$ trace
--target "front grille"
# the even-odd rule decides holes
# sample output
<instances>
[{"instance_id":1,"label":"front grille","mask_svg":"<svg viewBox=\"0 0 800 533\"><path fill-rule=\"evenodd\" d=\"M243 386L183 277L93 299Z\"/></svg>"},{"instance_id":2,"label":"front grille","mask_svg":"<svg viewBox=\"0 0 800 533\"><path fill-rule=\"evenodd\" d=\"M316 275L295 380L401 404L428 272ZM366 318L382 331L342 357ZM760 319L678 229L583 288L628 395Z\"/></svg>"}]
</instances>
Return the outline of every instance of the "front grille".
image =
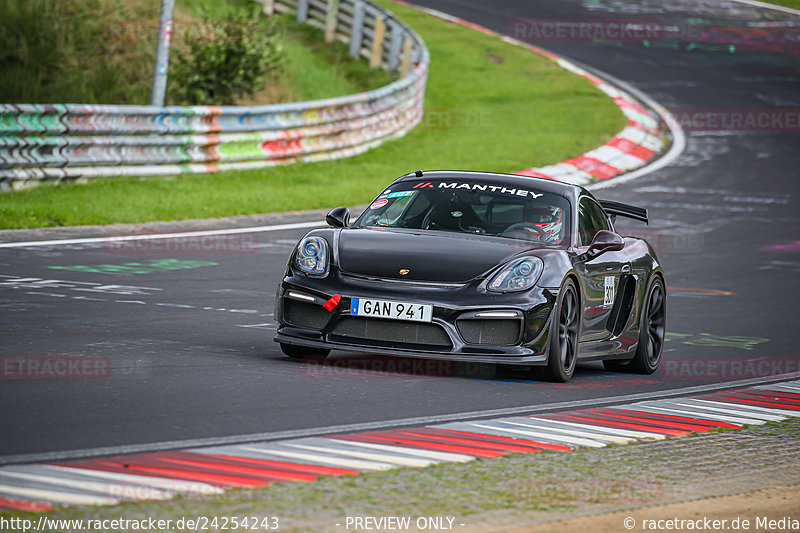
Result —
<instances>
[{"instance_id":1,"label":"front grille","mask_svg":"<svg viewBox=\"0 0 800 533\"><path fill-rule=\"evenodd\" d=\"M326 311L319 305L301 302L284 297L283 304L283 317L286 322L295 326L320 330L326 326L331 316L330 312Z\"/></svg>"},{"instance_id":2,"label":"front grille","mask_svg":"<svg viewBox=\"0 0 800 533\"><path fill-rule=\"evenodd\" d=\"M452 348L452 343L448 335L442 327L436 324L348 316L344 316L337 322L330 334L346 338L349 342L360 341L376 345L398 344L405 345L420 345Z\"/></svg>"},{"instance_id":3,"label":"front grille","mask_svg":"<svg viewBox=\"0 0 800 533\"><path fill-rule=\"evenodd\" d=\"M511 320L499 319L484 320L478 319L468 319L464 320L458 320L456 324L459 332L465 341L469 344L494 345L516 345L519 339L520 333L521 321L516 319Z\"/></svg>"}]
</instances>

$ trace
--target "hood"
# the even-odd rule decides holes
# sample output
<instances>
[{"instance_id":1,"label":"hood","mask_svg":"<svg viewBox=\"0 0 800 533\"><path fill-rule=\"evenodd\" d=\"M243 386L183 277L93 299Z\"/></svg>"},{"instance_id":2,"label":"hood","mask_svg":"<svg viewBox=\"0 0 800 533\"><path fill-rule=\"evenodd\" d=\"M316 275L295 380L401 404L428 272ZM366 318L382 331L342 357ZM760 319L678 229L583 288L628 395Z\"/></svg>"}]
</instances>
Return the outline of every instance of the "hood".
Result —
<instances>
[{"instance_id":1,"label":"hood","mask_svg":"<svg viewBox=\"0 0 800 533\"><path fill-rule=\"evenodd\" d=\"M375 277L420 281L441 282L465 282L474 278L519 253L530 248L530 243L496 237L446 232L380 228L349 228L341 231L338 241L338 262L342 272ZM409 269L408 275L400 275L400 269Z\"/></svg>"}]
</instances>

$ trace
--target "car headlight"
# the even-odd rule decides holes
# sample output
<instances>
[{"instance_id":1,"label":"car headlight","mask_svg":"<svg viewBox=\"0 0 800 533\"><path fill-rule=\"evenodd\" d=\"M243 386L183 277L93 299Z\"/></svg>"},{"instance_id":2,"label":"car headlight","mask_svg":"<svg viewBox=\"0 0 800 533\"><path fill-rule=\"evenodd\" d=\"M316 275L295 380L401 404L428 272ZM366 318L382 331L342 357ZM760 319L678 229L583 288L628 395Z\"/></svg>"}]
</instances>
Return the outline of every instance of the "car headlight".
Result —
<instances>
[{"instance_id":1,"label":"car headlight","mask_svg":"<svg viewBox=\"0 0 800 533\"><path fill-rule=\"evenodd\" d=\"M494 292L514 292L527 290L534 286L540 275L543 269L543 261L537 257L522 257L514 260L510 262L490 280L487 289Z\"/></svg>"},{"instance_id":2,"label":"car headlight","mask_svg":"<svg viewBox=\"0 0 800 533\"><path fill-rule=\"evenodd\" d=\"M324 238L318 237L305 237L299 245L295 259L295 265L302 271L308 274L316 276L322 276L326 274L328 269L328 245Z\"/></svg>"}]
</instances>

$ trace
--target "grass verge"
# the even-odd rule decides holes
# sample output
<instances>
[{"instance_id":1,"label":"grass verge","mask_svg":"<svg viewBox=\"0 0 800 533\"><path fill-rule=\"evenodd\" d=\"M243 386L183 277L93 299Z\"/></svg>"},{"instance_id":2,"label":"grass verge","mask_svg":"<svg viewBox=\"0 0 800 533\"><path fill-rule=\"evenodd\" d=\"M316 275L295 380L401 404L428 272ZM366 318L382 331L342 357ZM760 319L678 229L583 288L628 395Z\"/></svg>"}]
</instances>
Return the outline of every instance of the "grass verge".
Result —
<instances>
[{"instance_id":1,"label":"grass verge","mask_svg":"<svg viewBox=\"0 0 800 533\"><path fill-rule=\"evenodd\" d=\"M800 10L800 0L766 0L767 3L775 4Z\"/></svg>"},{"instance_id":2,"label":"grass verge","mask_svg":"<svg viewBox=\"0 0 800 533\"><path fill-rule=\"evenodd\" d=\"M382 70L371 70L365 61L353 61L348 54L348 47L341 43L325 44L322 31L296 22L294 16L288 14L276 16L280 32L279 40L283 53L282 69L268 80L266 86L253 94L236 100L236 105L259 105L310 100L338 96L375 89L391 82L393 78ZM237 7L250 9L259 7L251 0L178 0L178 21L176 32L198 30L195 26L205 21L226 21L231 15L230 8ZM185 105L176 99L172 90L173 99L170 103L176 105Z\"/></svg>"},{"instance_id":3,"label":"grass verge","mask_svg":"<svg viewBox=\"0 0 800 533\"><path fill-rule=\"evenodd\" d=\"M255 171L232 171L209 175L185 175L169 179L112 178L98 180L85 185L40 186L34 189L4 194L0 202L0 228L19 228L219 217L316 208L366 203L385 182L413 169L465 169L507 172L552 163L576 156L605 142L623 127L626 121L614 103L588 81L563 70L549 60L470 29L436 19L424 13L384 0L379 0L424 37L432 56L424 123L406 136L351 159L309 164L298 164Z\"/></svg>"},{"instance_id":4,"label":"grass verge","mask_svg":"<svg viewBox=\"0 0 800 533\"><path fill-rule=\"evenodd\" d=\"M153 61L159 21L159 2L144 0L0 0L0 71L0 103L66 103L147 105L150 101ZM277 17L279 28L278 41L284 53L283 69L267 81L267 86L252 96L236 102L241 105L278 103L338 96L379 87L392 80L385 72L368 69L365 63L350 60L345 45L331 46L320 44L322 32L294 22L294 17L288 15ZM255 10L259 7L251 0L177 0L175 5L172 55L187 49L185 38L192 35L211 35L209 24L233 24L233 8ZM178 99L175 78L170 78L168 105L183 105L187 103ZM259 31L255 25L246 31Z\"/></svg>"},{"instance_id":5,"label":"grass verge","mask_svg":"<svg viewBox=\"0 0 800 533\"><path fill-rule=\"evenodd\" d=\"M148 77L152 78L152 64L155 53L155 38L149 40L127 39L141 36L143 21L157 20L160 12L156 3L143 0L122 1L118 0L0 0L0 100L4 103L149 103ZM126 36L120 35L125 26L135 30Z\"/></svg>"}]
</instances>

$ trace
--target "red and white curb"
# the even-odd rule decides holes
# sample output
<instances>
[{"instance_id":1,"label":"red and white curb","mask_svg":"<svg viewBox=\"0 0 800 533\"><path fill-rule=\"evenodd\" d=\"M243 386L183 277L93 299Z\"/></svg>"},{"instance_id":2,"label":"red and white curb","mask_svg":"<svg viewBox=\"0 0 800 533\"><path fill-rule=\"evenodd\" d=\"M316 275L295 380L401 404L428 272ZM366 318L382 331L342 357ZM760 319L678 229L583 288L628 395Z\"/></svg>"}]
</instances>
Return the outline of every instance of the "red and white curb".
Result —
<instances>
[{"instance_id":1,"label":"red and white curb","mask_svg":"<svg viewBox=\"0 0 800 533\"><path fill-rule=\"evenodd\" d=\"M46 511L62 505L111 505L122 501L165 500L177 494L214 495L235 487L265 487L277 482L313 481L322 476L344 476L403 467L422 467L441 463L466 462L478 458L490 459L508 454L553 452L686 436L693 432L705 433L718 428L732 429L800 416L800 380L710 393L700 395L533 415L458 422L400 429L380 430L273 441L44 463L13 465L0 468L0 508L33 511Z\"/></svg>"},{"instance_id":2,"label":"red and white curb","mask_svg":"<svg viewBox=\"0 0 800 533\"><path fill-rule=\"evenodd\" d=\"M543 49L501 34L479 25L437 10L411 4L403 0L394 0L396 3L419 10L431 15L500 39L507 43L522 47L550 59L565 69L587 79L614 101L628 120L628 124L607 143L577 157L545 167L535 167L515 172L516 174L555 180L584 186L628 173L644 166L666 148L668 140L662 127L662 121L678 137L682 138L683 133L674 131L681 128L666 109L652 101L646 103L647 108L629 93L602 80L564 58Z\"/></svg>"}]
</instances>

